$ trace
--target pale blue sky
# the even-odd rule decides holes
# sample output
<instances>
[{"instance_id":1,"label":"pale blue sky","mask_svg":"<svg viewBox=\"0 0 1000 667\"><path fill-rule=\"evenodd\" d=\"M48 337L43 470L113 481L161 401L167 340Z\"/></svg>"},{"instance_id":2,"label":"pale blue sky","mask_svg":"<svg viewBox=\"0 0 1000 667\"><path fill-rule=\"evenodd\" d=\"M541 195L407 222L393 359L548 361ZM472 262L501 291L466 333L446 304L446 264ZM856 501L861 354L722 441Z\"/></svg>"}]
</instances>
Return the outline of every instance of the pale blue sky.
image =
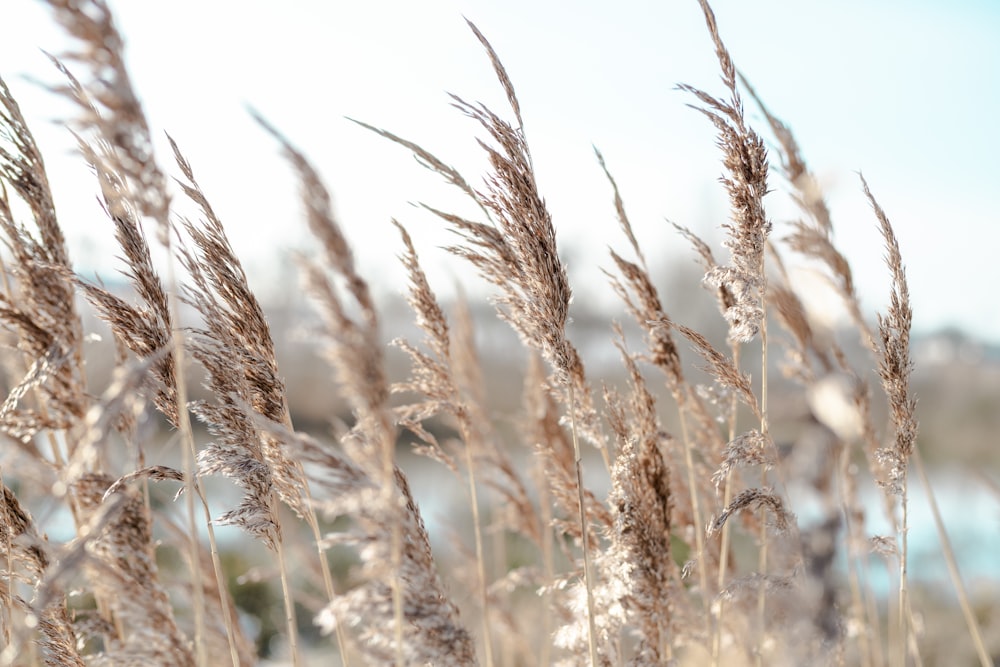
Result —
<instances>
[{"instance_id":1,"label":"pale blue sky","mask_svg":"<svg viewBox=\"0 0 1000 667\"><path fill-rule=\"evenodd\" d=\"M681 81L720 93L715 57L696 0L597 2L444 0L377 2L175 0L169 3L113 0L135 83L156 131L168 130L184 150L263 291L286 256L281 249L307 244L291 177L273 142L249 119L244 107L251 104L302 148L324 174L365 271L388 289L403 289L403 276L394 259L400 247L388 219L396 217L409 226L428 265L444 264L436 247L450 240L437 223L407 204L417 200L448 207L452 193L396 147L343 120L353 116L421 143L477 180L485 168L473 139L476 128L448 105L445 90L506 110L489 64L461 16L474 20L499 52L518 92L539 176L566 255L580 295L605 301L610 293L598 268L607 266L606 246L624 249L605 182L592 156L591 144L601 147L617 179L639 236L654 264L689 261L686 248L663 220L668 217L716 240L728 206L716 181L721 169L712 129L674 86ZM918 330L957 324L1000 343L997 254L1000 205L1000 2L719 0L713 3L724 39L737 62L773 110L795 130L807 160L827 189L839 241L854 265L866 307L884 308L888 292L879 235L854 173L861 169L896 227L911 284ZM19 76L58 80L38 49L60 52L67 44L39 2L7 0L0 42L0 67L47 151L64 223L77 260L110 274L111 231L92 203L95 189L66 132L48 122L68 112ZM768 197L778 233L791 210L778 194ZM431 270L436 289L446 293L457 269Z\"/></svg>"}]
</instances>

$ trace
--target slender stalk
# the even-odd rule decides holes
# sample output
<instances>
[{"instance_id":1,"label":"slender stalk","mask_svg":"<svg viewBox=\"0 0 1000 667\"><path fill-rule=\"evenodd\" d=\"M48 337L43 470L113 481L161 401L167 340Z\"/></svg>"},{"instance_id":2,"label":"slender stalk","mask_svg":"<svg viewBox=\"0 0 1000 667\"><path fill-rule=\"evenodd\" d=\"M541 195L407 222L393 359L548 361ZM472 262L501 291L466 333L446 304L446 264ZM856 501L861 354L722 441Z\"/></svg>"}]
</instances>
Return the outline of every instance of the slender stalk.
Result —
<instances>
[{"instance_id":1,"label":"slender stalk","mask_svg":"<svg viewBox=\"0 0 1000 667\"><path fill-rule=\"evenodd\" d=\"M901 508L899 571L898 606L898 624L899 640L898 652L905 666L910 636L910 625L908 618L909 599L908 594L908 485L905 475L901 482L901 494L900 498Z\"/></svg>"},{"instance_id":2,"label":"slender stalk","mask_svg":"<svg viewBox=\"0 0 1000 667\"><path fill-rule=\"evenodd\" d=\"M300 462L296 462L297 470L303 482L303 487L306 497L307 508L306 521L311 531L316 549L319 562L319 567L323 581L326 595L328 601L333 601L336 595L335 589L327 560L326 551L322 545L322 537L313 502L310 486L306 480L305 472ZM350 662L347 647L347 640L341 623L337 622L334 629L338 647L339 656L343 667L350 667ZM291 427L290 420L287 426Z\"/></svg>"},{"instance_id":3,"label":"slender stalk","mask_svg":"<svg viewBox=\"0 0 1000 667\"><path fill-rule=\"evenodd\" d=\"M395 626L394 630L397 664L404 664L403 633L403 624L404 618L402 581L401 577L402 549L402 540L399 514L400 510L397 508L395 514L397 518L391 536L392 561L394 572L392 583L393 609Z\"/></svg>"},{"instance_id":4,"label":"slender stalk","mask_svg":"<svg viewBox=\"0 0 1000 667\"><path fill-rule=\"evenodd\" d=\"M761 322L760 335L762 352L761 357L761 430L764 446L769 446L768 396L768 350L766 296L766 283L763 266L764 256L762 252L760 272L762 283L760 292L763 315ZM758 615L760 627L759 641L756 653L756 662L758 666L763 665L763 652L762 648L766 639L766 587L761 586L758 591ZM766 510L762 508L760 517L761 527L761 542L759 555L758 570L762 575L766 575L768 564L769 537L767 531ZM767 476L766 466L761 470L761 483L762 487L766 486Z\"/></svg>"},{"instance_id":5,"label":"slender stalk","mask_svg":"<svg viewBox=\"0 0 1000 667\"><path fill-rule=\"evenodd\" d=\"M326 557L326 553L322 545L322 537L309 483L301 462L295 460L295 468L302 482L302 488L306 499L305 510L305 520L311 531L316 548L320 571L327 600L332 601L336 594ZM347 652L346 639L342 625L339 621L335 626L335 634L342 667L349 667L350 663ZM287 396L283 394L282 398L283 404L284 426L294 432L294 426L291 419Z\"/></svg>"},{"instance_id":6,"label":"slender stalk","mask_svg":"<svg viewBox=\"0 0 1000 667\"><path fill-rule=\"evenodd\" d=\"M864 557L861 561L861 569L864 586L864 595L867 615L870 620L873 636L871 641L873 660L873 665L882 665L887 663L883 651L881 621L876 597L871 584L871 575L868 560Z\"/></svg>"},{"instance_id":7,"label":"slender stalk","mask_svg":"<svg viewBox=\"0 0 1000 667\"><path fill-rule=\"evenodd\" d=\"M855 552L856 538L856 531L848 498L851 487L848 481L848 467L850 459L850 449L846 443L842 443L838 464L838 493L841 503L840 509L844 520L848 546L847 555L848 583L851 591L852 609L851 614L855 621L859 621L864 617L866 610L862 594L861 575L859 571L858 556ZM877 624L878 618L868 619L865 629L859 631L859 641L862 667L871 667L875 664L872 655L872 637L870 629L872 623Z\"/></svg>"},{"instance_id":8,"label":"slender stalk","mask_svg":"<svg viewBox=\"0 0 1000 667\"><path fill-rule=\"evenodd\" d=\"M4 540L3 546L6 552L6 568L3 587L0 591L0 628L0 637L2 637L4 647L11 646L11 625L12 617L11 613L12 607L11 603L14 578L13 560L13 551L10 547L8 535L4 533L0 539ZM0 491L6 486L3 473L3 467L0 465ZM4 524L7 516L3 516Z\"/></svg>"},{"instance_id":9,"label":"slender stalk","mask_svg":"<svg viewBox=\"0 0 1000 667\"><path fill-rule=\"evenodd\" d=\"M992 667L993 661L990 657L984 643L962 579L959 572L957 561L949 538L947 534L934 491L924 466L919 448L914 448L913 455L916 470L926 493L952 584L956 592L961 609L982 667Z\"/></svg>"},{"instance_id":10,"label":"slender stalk","mask_svg":"<svg viewBox=\"0 0 1000 667\"><path fill-rule=\"evenodd\" d=\"M389 511L389 518L391 529L390 537L391 565L393 574L391 583L394 625L396 665L404 665L403 631L404 613L403 601L402 560L403 555L402 532L403 511L398 498L394 472L394 440L389 436L390 430L388 423L383 419L381 424L382 466L385 509Z\"/></svg>"},{"instance_id":11,"label":"slender stalk","mask_svg":"<svg viewBox=\"0 0 1000 667\"><path fill-rule=\"evenodd\" d=\"M275 543L282 589L289 646L289 651L292 658L293 665L297 667L301 666L301 658L298 647L298 636L293 594L288 577L288 567L284 552L283 540L280 535Z\"/></svg>"},{"instance_id":12,"label":"slender stalk","mask_svg":"<svg viewBox=\"0 0 1000 667\"><path fill-rule=\"evenodd\" d=\"M486 663L487 667L493 667L494 662L491 629L489 615L489 605L484 553L482 539L479 509L478 494L476 483L475 466L471 450L466 439L465 449L468 472L469 491L472 508L472 514L477 565L477 574L479 579L480 593L480 601L482 609L482 624Z\"/></svg>"},{"instance_id":13,"label":"slender stalk","mask_svg":"<svg viewBox=\"0 0 1000 667\"><path fill-rule=\"evenodd\" d=\"M544 483L539 483L539 502L542 524L541 528L542 556L545 578L545 592L542 598L544 602L542 624L544 640L538 663L539 667L548 667L551 662L551 643L548 638L552 635L552 614L547 612L548 607L552 604L553 595L549 590L555 578L554 547L554 536L551 527L553 518L551 501L548 486ZM544 482L545 476L544 465L542 459L536 457L536 463L538 467L538 478L540 482Z\"/></svg>"},{"instance_id":14,"label":"slender stalk","mask_svg":"<svg viewBox=\"0 0 1000 667\"><path fill-rule=\"evenodd\" d=\"M907 650L913 661L914 667L923 667L924 665L920 652L916 634L911 631L908 635ZM914 622L912 608L908 608L907 617L908 627L912 628L914 626Z\"/></svg>"},{"instance_id":15,"label":"slender stalk","mask_svg":"<svg viewBox=\"0 0 1000 667\"><path fill-rule=\"evenodd\" d=\"M214 575L217 581L219 592L221 612L223 616L223 622L226 629L231 661L234 667L239 667L240 663L238 648L236 645L233 621L226 593L226 580L216 539L207 500L202 491L200 484L195 484L195 488L202 505L209 543ZM202 665L207 665L207 656L203 655L204 647L198 644L199 660L206 660L206 662L198 662ZM203 592L199 587L196 599L204 609L204 596ZM203 585L200 573L200 567L194 583L199 586ZM200 557L197 551L197 541L194 545L196 551L194 555ZM196 638L201 630L196 627ZM193 513L193 504L189 511Z\"/></svg>"},{"instance_id":16,"label":"slender stalk","mask_svg":"<svg viewBox=\"0 0 1000 667\"><path fill-rule=\"evenodd\" d=\"M188 407L186 377L184 365L185 351L182 331L176 328L171 332L171 344L174 376L176 380L176 390L178 429L185 444L182 448L182 460L185 482L185 505L190 534L188 544L193 582L193 607L195 630L195 643L198 665L208 667L207 645L203 636L206 613L198 540L199 528L195 512L195 497L199 498L203 507L213 565L233 667L239 667L240 663L233 621L231 617L227 597L227 589L207 501L202 490L196 464L196 451ZM173 287L167 291L168 303L172 322L179 322L179 307L175 287L177 283L172 252L168 253L172 259L167 262L168 284Z\"/></svg>"},{"instance_id":17,"label":"slender stalk","mask_svg":"<svg viewBox=\"0 0 1000 667\"><path fill-rule=\"evenodd\" d=\"M730 546L730 524L727 520L723 527L721 538L717 586L718 590L722 590L725 585L728 566L728 554ZM717 608L712 647L712 661L713 667L718 667L721 654L721 640L724 600L720 599L717 603ZM732 441L736 436L736 423L738 403L738 397L734 394L731 400L730 409L728 440ZM727 472L724 484L723 499L723 507L728 507L732 499L733 475L734 471L731 467ZM733 342L731 348L734 366L739 368L741 347L738 342ZM698 530L704 530L704 526L699 526Z\"/></svg>"},{"instance_id":18,"label":"slender stalk","mask_svg":"<svg viewBox=\"0 0 1000 667\"><path fill-rule=\"evenodd\" d=\"M588 627L588 644L591 667L595 667L599 664L596 645L595 606L593 591L594 582L590 557L589 530L587 520L582 470L582 457L577 435L575 405L573 384L570 380L568 387L569 396L568 407L570 414L579 509L579 520L580 524L583 555L584 575L587 597Z\"/></svg>"},{"instance_id":19,"label":"slender stalk","mask_svg":"<svg viewBox=\"0 0 1000 667\"><path fill-rule=\"evenodd\" d=\"M506 536L503 530L493 530L490 542L492 557L492 565L490 575L493 580L505 574L508 558ZM518 652L521 647L525 646L524 637L513 637L508 632L499 641L498 657L493 660L504 667L514 667L518 658Z\"/></svg>"},{"instance_id":20,"label":"slender stalk","mask_svg":"<svg viewBox=\"0 0 1000 667\"><path fill-rule=\"evenodd\" d=\"M692 512L695 528L694 532L697 552L699 583L702 599L705 605L706 632L711 632L712 623L707 571L705 561L706 555L703 531L704 525L701 512L697 483L692 454L692 445L689 434L686 413L683 407L679 405L679 417L684 448L684 459L692 505Z\"/></svg>"},{"instance_id":21,"label":"slender stalk","mask_svg":"<svg viewBox=\"0 0 1000 667\"><path fill-rule=\"evenodd\" d=\"M189 530L188 548L193 587L194 641L197 654L198 666L207 667L208 661L204 636L204 621L206 613L198 541L199 525L196 519L195 506L195 498L201 495L200 484L197 483L196 452L187 406L184 370L179 352L183 352L183 344L180 332L175 330L172 334L172 341L175 377L177 381L177 394L179 428L183 442L182 453L182 464L185 480L185 506ZM238 667L239 663L235 645L231 644L231 652L234 667ZM210 546L214 565L217 559L217 547L213 540ZM211 527L211 518L206 504L202 498L205 505L206 525Z\"/></svg>"}]
</instances>

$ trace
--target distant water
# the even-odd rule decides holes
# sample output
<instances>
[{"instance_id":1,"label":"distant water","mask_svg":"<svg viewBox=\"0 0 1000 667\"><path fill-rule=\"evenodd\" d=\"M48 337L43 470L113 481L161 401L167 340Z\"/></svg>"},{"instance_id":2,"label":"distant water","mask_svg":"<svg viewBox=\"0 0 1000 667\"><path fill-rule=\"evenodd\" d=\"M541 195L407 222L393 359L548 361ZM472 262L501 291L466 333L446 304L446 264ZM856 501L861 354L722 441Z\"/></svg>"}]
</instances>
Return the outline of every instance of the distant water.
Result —
<instances>
[{"instance_id":1,"label":"distant water","mask_svg":"<svg viewBox=\"0 0 1000 667\"><path fill-rule=\"evenodd\" d=\"M1000 589L1000 499L983 481L966 472L939 470L930 474L934 492L945 527L958 563L959 571L969 593L988 583L993 589ZM939 584L945 590L953 589L926 492L912 469L909 484L908 576L910 580L933 588ZM869 536L892 536L893 532L884 510L882 491L871 482L860 488L861 501L866 513L865 533ZM880 596L895 588L898 577L898 564L889 565L883 556L872 553L870 561L871 585ZM821 515L818 506L793 493L792 506L803 528L817 522Z\"/></svg>"},{"instance_id":2,"label":"distant water","mask_svg":"<svg viewBox=\"0 0 1000 667\"><path fill-rule=\"evenodd\" d=\"M985 579L1000 584L1000 498L980 480L967 472L949 471L937 471L931 474L931 481L943 521L957 559L963 580L970 589ZM911 473L909 489L909 573L912 578L928 583L940 581L950 586L950 580L925 490L915 475ZM878 488L865 489L864 496L869 512L869 533L890 534L889 525L879 507Z\"/></svg>"},{"instance_id":3,"label":"distant water","mask_svg":"<svg viewBox=\"0 0 1000 667\"><path fill-rule=\"evenodd\" d=\"M980 479L966 471L936 470L931 473L931 479L942 517L967 589L971 594L985 585L995 590L1000 589L1000 497ZM438 464L416 456L406 462L413 490L432 534L445 545L452 531L463 529L453 523L469 519L460 513L456 516L455 508L467 503L464 486L450 473ZM952 587L926 494L916 475L911 471L909 494L909 575L912 581L931 586L938 584L946 591ZM891 527L884 514L880 489L869 483L861 488L861 499L867 514L866 535L892 535ZM41 517L50 535L59 542L73 538L72 519L60 504L52 515ZM883 595L895 587L897 571L887 572L884 558L872 553L870 583L878 594ZM224 480L210 480L213 513L217 514L238 502L240 491ZM803 529L819 518L819 509L793 491L791 504ZM221 543L228 546L246 538L237 528L219 527L217 535ZM600 497L604 490L594 490Z\"/></svg>"}]
</instances>

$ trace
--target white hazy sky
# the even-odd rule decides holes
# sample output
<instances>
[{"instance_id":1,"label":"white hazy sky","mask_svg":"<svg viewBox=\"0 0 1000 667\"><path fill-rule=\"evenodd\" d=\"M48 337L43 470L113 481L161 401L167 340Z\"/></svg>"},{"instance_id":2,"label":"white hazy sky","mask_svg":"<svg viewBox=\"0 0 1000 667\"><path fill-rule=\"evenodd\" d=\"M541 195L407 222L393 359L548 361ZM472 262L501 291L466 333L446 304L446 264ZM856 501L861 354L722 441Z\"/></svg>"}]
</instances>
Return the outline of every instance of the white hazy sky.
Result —
<instances>
[{"instance_id":1,"label":"white hazy sky","mask_svg":"<svg viewBox=\"0 0 1000 667\"><path fill-rule=\"evenodd\" d=\"M256 108L305 152L322 171L366 274L388 289L402 290L404 278L395 258L401 245L388 220L394 216L408 226L427 265L445 264L437 247L450 241L438 222L409 205L416 200L447 208L454 197L443 181L420 168L403 150L345 120L354 117L412 139L461 169L474 184L485 169L473 124L448 106L447 90L506 112L502 92L463 15L477 23L503 59L519 96L540 180L579 294L603 300L610 294L599 268L608 266L607 247L626 248L615 221L609 190L590 148L600 147L617 179L646 256L659 268L691 259L665 219L677 221L718 242L728 206L716 180L722 170L711 124L685 105L692 100L674 87L681 81L721 93L714 52L696 1L423 0L413 1L109 0L125 38L130 71L156 132L168 131L182 147L260 289L266 291L288 259L286 249L308 246L292 179L272 140L250 120L246 106ZM1000 242L1000 4L996 0L716 0L713 4L724 39L737 63L775 113L789 123L827 191L839 243L853 264L866 307L884 308L888 290L880 237L857 180L860 169L895 225L906 263L919 331L953 324L1000 343L997 246ZM0 71L20 101L47 156L62 217L75 257L85 269L112 273L111 227L93 205L95 185L58 120L70 111L25 78L59 81L40 49L59 54L68 44L41 2L5 0L0 42ZM769 200L778 235L792 210L776 193ZM442 267L431 272L437 289L445 293L459 271ZM170 152L161 144L158 155L165 165ZM764 126L749 102L750 119Z\"/></svg>"}]
</instances>

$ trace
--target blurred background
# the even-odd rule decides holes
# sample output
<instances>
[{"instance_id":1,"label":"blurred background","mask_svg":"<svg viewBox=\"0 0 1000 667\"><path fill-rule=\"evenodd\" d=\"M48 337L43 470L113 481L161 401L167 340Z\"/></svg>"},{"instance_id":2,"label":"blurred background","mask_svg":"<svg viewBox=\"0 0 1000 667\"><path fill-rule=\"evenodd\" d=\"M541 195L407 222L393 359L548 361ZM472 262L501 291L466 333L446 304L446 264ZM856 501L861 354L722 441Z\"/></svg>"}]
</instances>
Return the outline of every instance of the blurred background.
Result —
<instances>
[{"instance_id":1,"label":"blurred background","mask_svg":"<svg viewBox=\"0 0 1000 667\"><path fill-rule=\"evenodd\" d=\"M575 335L600 374L621 372L610 341L609 317L625 318L601 270L611 266L606 249L627 247L615 220L610 189L593 155L594 145L603 152L674 319L725 336L711 294L697 288L700 275L690 250L668 222L688 226L718 249L728 211L713 128L675 85L684 82L721 95L717 59L697 3L632 0L616 3L459 0L344 2L301 0L291 3L179 0L168 3L109 0L125 39L129 68L158 139L161 164L171 156L162 132L176 139L228 231L271 318L297 424L324 425L332 412L333 388L301 323L305 306L291 255L309 246L293 178L275 143L251 119L248 109L257 110L305 153L323 174L362 269L381 297L386 337L417 336L402 298L405 282L392 217L409 227L435 290L447 300L460 282L473 301L491 292L440 249L454 238L414 202L467 211L467 206L440 178L417 165L406 151L347 120L352 117L414 141L455 167L475 185L486 168L474 123L449 106L448 91L506 113L507 107L489 62L462 17L475 22L500 54L518 94L541 188L547 199L575 290ZM894 225L901 246L913 301L921 439L969 580L1000 578L994 554L1000 549L1000 442L1000 270L995 253L1000 241L1000 123L1000 5L992 0L803 2L716 0L712 5L733 59L774 113L790 125L828 197L837 243L852 264L863 304L871 316L889 302L882 241L855 172L862 172ZM63 122L75 111L43 88L62 82L42 51L59 55L72 48L41 2L9 0L0 41L0 67L45 153L62 222L80 273L116 282L112 227L95 202L96 186ZM516 411L521 380L501 351L518 347L515 338L483 308L479 337L496 389L491 397L500 415ZM914 497L914 573L944 578L923 499ZM816 305L814 316L835 328L846 320L820 280L806 269L793 277ZM768 201L778 239L796 214L776 174ZM104 353L91 362L95 376L106 371L113 359ZM767 125L749 101L748 116L761 130ZM396 355L396 380L407 370Z\"/></svg>"},{"instance_id":2,"label":"blurred background","mask_svg":"<svg viewBox=\"0 0 1000 667\"><path fill-rule=\"evenodd\" d=\"M613 299L602 274L608 244L621 247L607 184L593 157L592 144L602 151L619 183L639 238L666 272L690 255L665 218L716 241L729 204L715 181L721 170L711 125L685 106L692 99L674 87L682 81L719 93L717 62L697 2L553 2L458 0L288 3L179 0L166 4L108 0L125 36L130 70L158 138L169 131L185 152L263 292L284 293L284 250L308 243L299 219L293 180L271 141L246 112L251 106L281 130L316 163L334 194L338 212L369 275L386 291L399 291L403 274L394 257L392 216L411 227L421 251L449 241L440 224L408 205L417 201L447 207L454 194L400 149L344 119L350 116L413 140L464 172L473 184L484 170L473 123L449 107L448 92L504 110L502 91L463 16L477 23L499 52L518 92L537 168L579 295L606 304ZM990 0L797 2L719 0L713 4L723 37L739 67L775 114L790 124L829 197L838 241L854 267L864 303L873 310L887 303L881 242L854 172L862 171L896 227L910 279L919 333L955 328L992 343L1000 342L1000 315L995 291L1000 275L994 255L1000 236L996 156L1000 148L1000 5ZM19 0L6 3L0 69L36 127L62 204L62 218L81 267L107 272L112 233L95 205L86 167L75 157L72 137L56 121L71 112L30 80L61 83L41 50L59 54L70 46L41 3ZM427 263L441 263L434 286L447 293L455 281L440 253L432 253ZM776 194L769 210L777 224L795 212ZM748 102L751 119L761 118Z\"/></svg>"}]
</instances>

